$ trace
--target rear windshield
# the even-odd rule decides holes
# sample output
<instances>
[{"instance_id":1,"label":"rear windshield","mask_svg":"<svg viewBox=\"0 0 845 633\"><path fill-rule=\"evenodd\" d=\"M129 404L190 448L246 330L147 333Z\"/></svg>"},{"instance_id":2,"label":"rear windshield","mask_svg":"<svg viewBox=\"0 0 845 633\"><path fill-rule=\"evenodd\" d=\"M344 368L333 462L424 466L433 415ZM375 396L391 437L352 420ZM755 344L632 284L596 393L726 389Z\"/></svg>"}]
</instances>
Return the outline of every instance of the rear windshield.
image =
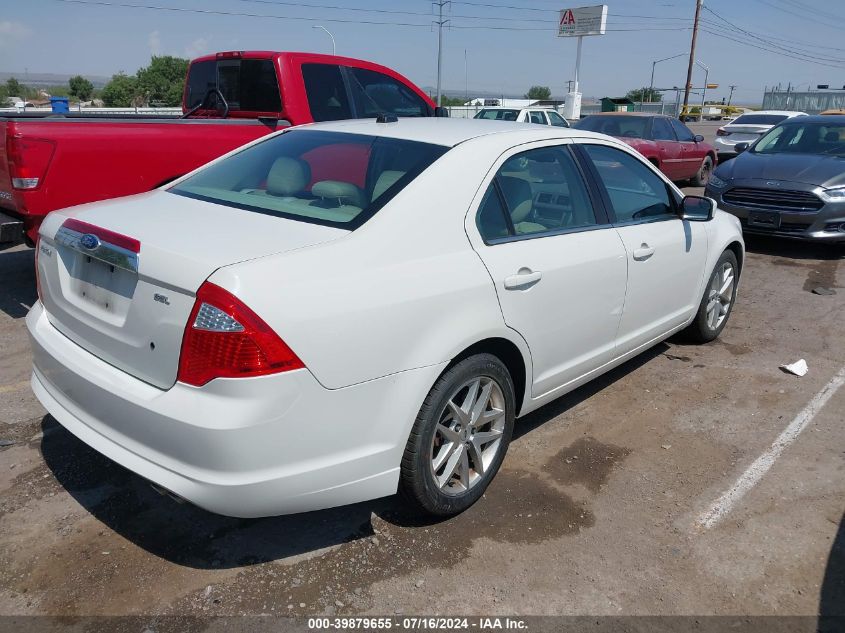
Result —
<instances>
[{"instance_id":1,"label":"rear windshield","mask_svg":"<svg viewBox=\"0 0 845 633\"><path fill-rule=\"evenodd\" d=\"M763 154L790 153L828 155L840 157L845 156L845 121L836 124L824 122L802 122L803 116L775 127L764 135L750 150L752 153Z\"/></svg>"},{"instance_id":2,"label":"rear windshield","mask_svg":"<svg viewBox=\"0 0 845 633\"><path fill-rule=\"evenodd\" d=\"M506 121L516 121L519 115L520 111L516 109L483 109L473 118L480 119L502 120Z\"/></svg>"},{"instance_id":3,"label":"rear windshield","mask_svg":"<svg viewBox=\"0 0 845 633\"><path fill-rule=\"evenodd\" d=\"M169 189L172 193L249 211L352 230L361 225L448 149L444 146L384 137L312 130L290 130L251 146L201 171Z\"/></svg>"},{"instance_id":4,"label":"rear windshield","mask_svg":"<svg viewBox=\"0 0 845 633\"><path fill-rule=\"evenodd\" d=\"M278 82L273 62L268 59L225 59L199 62L192 64L190 68L187 83L187 105L189 109L200 104L210 90L216 89L221 92L231 110L278 113L282 111Z\"/></svg>"},{"instance_id":5,"label":"rear windshield","mask_svg":"<svg viewBox=\"0 0 845 633\"><path fill-rule=\"evenodd\" d=\"M641 138L647 138L646 134L648 127L649 117L635 116L614 115L610 116L592 115L580 120L572 126L576 128L589 131L596 132L618 137Z\"/></svg>"},{"instance_id":6,"label":"rear windshield","mask_svg":"<svg viewBox=\"0 0 845 633\"><path fill-rule=\"evenodd\" d=\"M765 114L747 114L740 116L730 123L733 125L775 125L790 117L785 115Z\"/></svg>"}]
</instances>

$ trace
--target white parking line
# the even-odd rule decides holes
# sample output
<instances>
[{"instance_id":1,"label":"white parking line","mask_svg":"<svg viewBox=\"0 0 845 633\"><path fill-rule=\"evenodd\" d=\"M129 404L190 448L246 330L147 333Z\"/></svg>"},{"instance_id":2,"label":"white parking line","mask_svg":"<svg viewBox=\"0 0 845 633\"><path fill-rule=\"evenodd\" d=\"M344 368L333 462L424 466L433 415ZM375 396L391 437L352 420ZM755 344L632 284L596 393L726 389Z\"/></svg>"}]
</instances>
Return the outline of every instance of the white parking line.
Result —
<instances>
[{"instance_id":1,"label":"white parking line","mask_svg":"<svg viewBox=\"0 0 845 633\"><path fill-rule=\"evenodd\" d=\"M722 495L698 519L697 524L705 529L711 528L730 512L735 504L752 488L759 482L782 452L793 443L833 395L845 382L845 367L842 367L824 387L820 390L781 433L772 444L770 448L755 460L735 483L735 484Z\"/></svg>"}]
</instances>

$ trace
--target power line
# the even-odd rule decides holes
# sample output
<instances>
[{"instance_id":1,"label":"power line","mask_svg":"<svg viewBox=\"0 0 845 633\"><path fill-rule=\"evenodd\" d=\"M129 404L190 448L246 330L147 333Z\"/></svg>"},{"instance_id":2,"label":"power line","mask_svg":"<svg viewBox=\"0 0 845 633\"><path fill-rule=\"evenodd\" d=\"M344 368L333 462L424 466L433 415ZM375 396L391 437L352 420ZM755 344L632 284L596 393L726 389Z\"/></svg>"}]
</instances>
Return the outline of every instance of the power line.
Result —
<instances>
[{"instance_id":1,"label":"power line","mask_svg":"<svg viewBox=\"0 0 845 633\"><path fill-rule=\"evenodd\" d=\"M729 40L742 45L787 57L801 61L806 61L818 65L825 66L842 70L842 65L836 65L818 61L800 59L791 54L782 52L775 49L768 48L754 44L742 39L737 39L721 33L702 27L701 31L708 33L709 35Z\"/></svg>"},{"instance_id":2,"label":"power line","mask_svg":"<svg viewBox=\"0 0 845 633\"><path fill-rule=\"evenodd\" d=\"M134 4L101 0L52 0L61 3L140 9L187 13L242 17L250 17L268 19L276 19L302 21L316 21L340 23L399 26L430 28L430 23L411 23L365 20L357 20L337 18L270 15L207 9L202 9L141 4Z\"/></svg>"},{"instance_id":3,"label":"power line","mask_svg":"<svg viewBox=\"0 0 845 633\"><path fill-rule=\"evenodd\" d=\"M757 0L759 3L807 21L837 29L842 28L835 25L832 25L822 20L817 20L812 18L804 13L799 13L782 7L766 0Z\"/></svg>"},{"instance_id":4,"label":"power line","mask_svg":"<svg viewBox=\"0 0 845 633\"><path fill-rule=\"evenodd\" d=\"M779 41L790 43L803 47L813 48L845 52L845 48L828 46L799 40L789 39L777 34L765 33L757 31L746 31L749 33L753 33L762 37L769 38L773 38ZM723 29L723 25L712 20L702 19L702 23L707 23ZM733 26L732 30L743 31L739 27ZM704 8L707 9L706 5Z\"/></svg>"},{"instance_id":5,"label":"power line","mask_svg":"<svg viewBox=\"0 0 845 633\"><path fill-rule=\"evenodd\" d=\"M810 51L787 47L769 39L761 37L740 27L726 19L708 7L704 6L704 9L726 24L734 31L746 35L767 45L774 48L806 58L807 60L820 61L839 62L845 64L845 60L840 58L824 57L821 54Z\"/></svg>"},{"instance_id":6,"label":"power line","mask_svg":"<svg viewBox=\"0 0 845 633\"><path fill-rule=\"evenodd\" d=\"M289 16L218 10L167 6L112 1L108 0L52 0L57 2L86 5L174 12L226 16L299 21L392 26L430 28L431 22L422 23L321 17ZM542 32L554 31L554 26L544 27L526 27L458 24L450 23L448 28L457 29ZM677 27L650 27L648 28L611 28L606 30L612 32L627 32L677 30Z\"/></svg>"}]
</instances>

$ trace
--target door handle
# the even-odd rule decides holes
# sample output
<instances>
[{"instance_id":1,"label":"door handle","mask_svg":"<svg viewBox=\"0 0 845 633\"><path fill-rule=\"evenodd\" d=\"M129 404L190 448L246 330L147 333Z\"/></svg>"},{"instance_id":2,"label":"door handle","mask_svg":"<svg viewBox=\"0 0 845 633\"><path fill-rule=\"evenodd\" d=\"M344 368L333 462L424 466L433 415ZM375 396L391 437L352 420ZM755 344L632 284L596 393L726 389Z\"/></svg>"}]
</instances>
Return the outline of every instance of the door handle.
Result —
<instances>
[{"instance_id":1,"label":"door handle","mask_svg":"<svg viewBox=\"0 0 845 633\"><path fill-rule=\"evenodd\" d=\"M652 256L655 252L655 248L650 246L646 243L642 243L640 247L633 250L633 259L637 261L642 261L646 260Z\"/></svg>"},{"instance_id":2,"label":"door handle","mask_svg":"<svg viewBox=\"0 0 845 633\"><path fill-rule=\"evenodd\" d=\"M504 285L505 289L519 289L537 283L542 277L542 271L532 271L528 268L521 268L516 275L509 276L504 279Z\"/></svg>"}]
</instances>

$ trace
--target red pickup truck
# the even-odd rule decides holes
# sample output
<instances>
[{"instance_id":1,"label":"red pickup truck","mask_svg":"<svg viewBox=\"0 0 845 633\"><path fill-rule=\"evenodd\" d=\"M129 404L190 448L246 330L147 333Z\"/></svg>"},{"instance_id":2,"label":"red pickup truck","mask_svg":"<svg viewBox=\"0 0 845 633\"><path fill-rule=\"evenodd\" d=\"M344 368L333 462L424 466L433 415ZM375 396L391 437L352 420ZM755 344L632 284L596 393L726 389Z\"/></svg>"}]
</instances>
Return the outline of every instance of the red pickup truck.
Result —
<instances>
[{"instance_id":1,"label":"red pickup truck","mask_svg":"<svg viewBox=\"0 0 845 633\"><path fill-rule=\"evenodd\" d=\"M83 203L147 191L163 185L225 153L259 137L288 126L317 121L374 117L382 113L400 116L445 116L426 94L407 79L389 68L361 60L319 54L259 51L255 52L224 52L195 59L190 64L183 92L183 117L123 115L112 116L77 114L22 114L0 118L0 242L23 239L32 246L41 220L52 210Z\"/></svg>"}]
</instances>

